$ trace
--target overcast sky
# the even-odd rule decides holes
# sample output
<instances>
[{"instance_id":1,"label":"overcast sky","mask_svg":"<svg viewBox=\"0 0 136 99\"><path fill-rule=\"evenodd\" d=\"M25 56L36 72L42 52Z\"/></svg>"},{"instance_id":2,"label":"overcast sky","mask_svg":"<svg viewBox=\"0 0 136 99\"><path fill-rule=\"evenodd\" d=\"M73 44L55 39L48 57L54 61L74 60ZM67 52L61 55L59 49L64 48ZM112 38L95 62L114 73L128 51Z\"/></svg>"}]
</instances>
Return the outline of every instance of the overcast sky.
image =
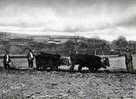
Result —
<instances>
[{"instance_id":1,"label":"overcast sky","mask_svg":"<svg viewBox=\"0 0 136 99\"><path fill-rule=\"evenodd\" d=\"M26 33L31 34L35 33L36 35L41 34L54 35L52 34L61 35L78 35L88 37L97 37L102 38L107 40L111 40L115 39L119 36L122 35L126 37L127 39L132 40L136 40L136 0L0 0L0 31L22 33Z\"/></svg>"}]
</instances>

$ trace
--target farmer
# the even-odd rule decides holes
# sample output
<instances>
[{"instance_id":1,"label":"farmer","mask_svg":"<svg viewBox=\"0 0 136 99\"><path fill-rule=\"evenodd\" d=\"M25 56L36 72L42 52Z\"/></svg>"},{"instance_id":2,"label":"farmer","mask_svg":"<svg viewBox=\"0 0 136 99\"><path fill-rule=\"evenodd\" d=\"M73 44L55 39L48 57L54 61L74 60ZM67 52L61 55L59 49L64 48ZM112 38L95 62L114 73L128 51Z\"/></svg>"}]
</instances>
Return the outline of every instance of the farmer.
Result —
<instances>
[{"instance_id":1,"label":"farmer","mask_svg":"<svg viewBox=\"0 0 136 99\"><path fill-rule=\"evenodd\" d=\"M126 68L128 72L133 72L133 66L132 59L133 61L132 56L130 51L127 47L125 55L125 60Z\"/></svg>"},{"instance_id":2,"label":"farmer","mask_svg":"<svg viewBox=\"0 0 136 99\"><path fill-rule=\"evenodd\" d=\"M34 57L33 53L31 49L29 49L29 53L27 55L28 60L28 64L29 68L33 68L33 63Z\"/></svg>"},{"instance_id":3,"label":"farmer","mask_svg":"<svg viewBox=\"0 0 136 99\"><path fill-rule=\"evenodd\" d=\"M11 60L9 54L9 52L7 50L6 53L5 53L3 62L4 66L5 69L9 69L10 67Z\"/></svg>"}]
</instances>

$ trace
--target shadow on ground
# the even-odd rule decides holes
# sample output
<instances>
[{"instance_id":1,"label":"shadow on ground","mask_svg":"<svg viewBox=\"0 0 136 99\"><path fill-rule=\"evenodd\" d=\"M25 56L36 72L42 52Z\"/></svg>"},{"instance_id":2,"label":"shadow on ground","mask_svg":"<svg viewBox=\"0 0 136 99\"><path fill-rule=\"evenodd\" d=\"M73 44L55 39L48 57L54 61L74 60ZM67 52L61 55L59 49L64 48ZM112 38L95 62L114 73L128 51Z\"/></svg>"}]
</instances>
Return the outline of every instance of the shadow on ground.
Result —
<instances>
[{"instance_id":1,"label":"shadow on ground","mask_svg":"<svg viewBox=\"0 0 136 99\"><path fill-rule=\"evenodd\" d=\"M88 70L83 70L79 73L130 73L130 72L128 72L124 69L114 69L112 70L100 70L96 72L91 72ZM8 72L12 71L16 71L20 72L18 71L22 72L20 71L25 72L29 72L42 71L40 72L44 71L51 72L54 70L37 70L36 68L30 69L32 68L28 69L21 69L15 68L11 68L7 70L6 70L2 67L0 67L0 71L4 71L2 72L6 71L10 71ZM59 69L55 71L58 72L65 72L74 73L78 73L80 72L76 70L71 71L69 70ZM136 74L136 71L132 72L131 71L132 74Z\"/></svg>"}]
</instances>

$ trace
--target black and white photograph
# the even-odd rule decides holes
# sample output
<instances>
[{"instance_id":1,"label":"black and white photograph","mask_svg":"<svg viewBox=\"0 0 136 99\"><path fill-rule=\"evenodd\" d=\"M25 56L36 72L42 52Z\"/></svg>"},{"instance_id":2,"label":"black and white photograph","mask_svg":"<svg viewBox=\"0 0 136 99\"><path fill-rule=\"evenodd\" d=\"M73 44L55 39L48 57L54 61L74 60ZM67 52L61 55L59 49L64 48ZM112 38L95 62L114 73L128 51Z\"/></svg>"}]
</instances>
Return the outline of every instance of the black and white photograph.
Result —
<instances>
[{"instance_id":1,"label":"black and white photograph","mask_svg":"<svg viewBox=\"0 0 136 99\"><path fill-rule=\"evenodd\" d=\"M0 0L0 99L136 99L136 0Z\"/></svg>"}]
</instances>

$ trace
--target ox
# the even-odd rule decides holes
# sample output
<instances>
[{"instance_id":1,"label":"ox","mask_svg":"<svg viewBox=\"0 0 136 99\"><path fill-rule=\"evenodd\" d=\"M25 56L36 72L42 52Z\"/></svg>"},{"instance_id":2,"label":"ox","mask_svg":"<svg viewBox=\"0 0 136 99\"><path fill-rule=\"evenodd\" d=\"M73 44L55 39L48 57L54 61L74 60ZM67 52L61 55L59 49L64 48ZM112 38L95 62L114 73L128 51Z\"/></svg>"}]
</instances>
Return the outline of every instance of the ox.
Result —
<instances>
[{"instance_id":1,"label":"ox","mask_svg":"<svg viewBox=\"0 0 136 99\"><path fill-rule=\"evenodd\" d=\"M39 54L35 56L36 60L36 69L45 69L50 68L52 70L57 70L59 65L61 64L61 56L57 54L51 54L42 52L40 53Z\"/></svg>"},{"instance_id":2,"label":"ox","mask_svg":"<svg viewBox=\"0 0 136 99\"><path fill-rule=\"evenodd\" d=\"M106 68L108 66L109 67L110 66L109 61L110 60L106 57L101 58L101 57L93 55L83 54L73 54L71 55L70 56L72 65L70 69L72 71L74 69L74 65L79 65L78 70L81 71L82 69L82 67L88 67L89 69L89 71L95 72L99 69L102 68Z\"/></svg>"}]
</instances>

